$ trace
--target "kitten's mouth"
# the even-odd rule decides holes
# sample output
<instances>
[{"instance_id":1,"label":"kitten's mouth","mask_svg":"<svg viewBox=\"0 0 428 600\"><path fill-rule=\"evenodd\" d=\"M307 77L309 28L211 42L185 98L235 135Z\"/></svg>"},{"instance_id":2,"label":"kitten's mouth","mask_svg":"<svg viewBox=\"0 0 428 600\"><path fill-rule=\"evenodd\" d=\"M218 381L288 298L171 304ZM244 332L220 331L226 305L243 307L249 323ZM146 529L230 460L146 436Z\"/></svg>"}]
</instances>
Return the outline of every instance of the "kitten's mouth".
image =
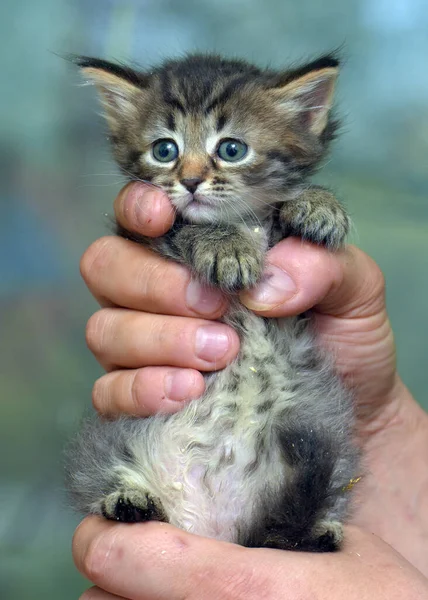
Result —
<instances>
[{"instance_id":1,"label":"kitten's mouth","mask_svg":"<svg viewBox=\"0 0 428 600\"><path fill-rule=\"evenodd\" d=\"M183 216L193 222L211 222L217 213L217 207L215 201L202 195L196 194L189 198L188 204L180 210Z\"/></svg>"},{"instance_id":2,"label":"kitten's mouth","mask_svg":"<svg viewBox=\"0 0 428 600\"><path fill-rule=\"evenodd\" d=\"M214 207L214 202L205 196L197 193L193 195L192 196L187 206L196 205L211 207Z\"/></svg>"}]
</instances>

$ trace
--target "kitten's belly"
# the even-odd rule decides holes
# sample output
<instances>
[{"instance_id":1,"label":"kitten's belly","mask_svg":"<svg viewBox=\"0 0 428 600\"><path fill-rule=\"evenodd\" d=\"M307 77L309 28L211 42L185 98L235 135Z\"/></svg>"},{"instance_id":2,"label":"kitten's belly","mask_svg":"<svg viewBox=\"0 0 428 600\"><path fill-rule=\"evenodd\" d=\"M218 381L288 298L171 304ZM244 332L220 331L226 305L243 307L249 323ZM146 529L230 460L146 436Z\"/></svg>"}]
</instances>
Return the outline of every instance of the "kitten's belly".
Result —
<instances>
[{"instance_id":1,"label":"kitten's belly","mask_svg":"<svg viewBox=\"0 0 428 600\"><path fill-rule=\"evenodd\" d=\"M262 428L255 422L247 428L245 435L237 437L233 433L221 436L207 444L207 440L199 438L192 433L194 445L206 445L206 449L193 452L181 453L181 459L174 464L170 464L171 469L168 473L167 478L173 481L173 491L170 502L163 500L171 524L196 534L228 541L237 541L239 525L243 522L248 522L250 516L257 507L260 494L270 488L275 492L279 482L284 482L284 466L273 448L268 454L271 460L267 461L265 456L257 456L257 443L261 442ZM264 446L270 442L267 437Z\"/></svg>"},{"instance_id":2,"label":"kitten's belly","mask_svg":"<svg viewBox=\"0 0 428 600\"><path fill-rule=\"evenodd\" d=\"M207 482L205 465L195 465L190 470L187 476L189 485L184 489L181 505L177 505L177 510L170 513L170 522L175 525L189 532L204 536L232 542L237 541L238 532L237 528L239 523L245 519L244 515L249 512L249 500L248 495L243 487L243 473L241 469L232 468L227 471L220 471Z\"/></svg>"},{"instance_id":3,"label":"kitten's belly","mask_svg":"<svg viewBox=\"0 0 428 600\"><path fill-rule=\"evenodd\" d=\"M260 392L260 385L253 371L245 365L236 390L232 391L230 383L238 366L233 364L218 376L214 384L202 398L192 403L185 409L168 420L165 431L160 432L162 439L159 445L160 455L154 459L155 479L150 482L150 490L155 486L171 523L192 533L233 542L237 541L240 524L252 522L251 516L258 507L260 497L271 491L276 494L285 481L286 469L278 447L273 428L275 421L276 407L266 404L266 398L272 399L276 392L275 388L268 386L265 392ZM287 394L283 393L282 406L287 402Z\"/></svg>"},{"instance_id":4,"label":"kitten's belly","mask_svg":"<svg viewBox=\"0 0 428 600\"><path fill-rule=\"evenodd\" d=\"M238 360L210 378L205 395L162 422L153 419L147 431L147 437L141 455L140 465L147 465L147 447L151 448L151 460L145 475L150 490L160 499L171 524L200 535L236 542L241 523L253 522L251 516L257 511L260 497L279 493L287 474L287 468L281 456L274 431L279 412L294 405L296 395L290 391L290 378L286 368L286 360L276 352L274 339L268 337L263 320L241 310L240 326L248 329L250 335L241 334L241 350ZM139 450L137 446L132 449L137 457Z\"/></svg>"}]
</instances>

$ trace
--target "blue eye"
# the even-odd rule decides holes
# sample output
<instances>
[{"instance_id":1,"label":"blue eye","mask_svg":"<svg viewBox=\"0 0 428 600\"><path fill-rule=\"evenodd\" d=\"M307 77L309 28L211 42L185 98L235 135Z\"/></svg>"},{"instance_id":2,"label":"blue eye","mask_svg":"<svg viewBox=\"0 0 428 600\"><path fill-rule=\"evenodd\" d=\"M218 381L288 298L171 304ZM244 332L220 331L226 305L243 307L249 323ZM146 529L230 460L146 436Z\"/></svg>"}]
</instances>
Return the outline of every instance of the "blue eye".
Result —
<instances>
[{"instance_id":1,"label":"blue eye","mask_svg":"<svg viewBox=\"0 0 428 600\"><path fill-rule=\"evenodd\" d=\"M226 139L221 142L217 150L217 155L223 160L229 162L236 162L240 160L245 157L248 151L248 147L245 143L235 139Z\"/></svg>"},{"instance_id":2,"label":"blue eye","mask_svg":"<svg viewBox=\"0 0 428 600\"><path fill-rule=\"evenodd\" d=\"M178 157L178 153L179 153L177 144L173 140L169 139L162 139L155 142L152 149L153 156L157 161L166 163L174 161Z\"/></svg>"}]
</instances>

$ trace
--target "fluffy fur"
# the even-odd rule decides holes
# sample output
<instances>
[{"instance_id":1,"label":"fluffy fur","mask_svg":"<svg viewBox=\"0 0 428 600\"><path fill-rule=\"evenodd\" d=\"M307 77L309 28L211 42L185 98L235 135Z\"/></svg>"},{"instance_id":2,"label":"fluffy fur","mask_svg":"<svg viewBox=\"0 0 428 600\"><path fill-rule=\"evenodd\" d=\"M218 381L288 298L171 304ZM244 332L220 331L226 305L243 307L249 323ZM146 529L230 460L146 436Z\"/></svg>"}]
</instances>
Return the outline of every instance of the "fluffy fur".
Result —
<instances>
[{"instance_id":1,"label":"fluffy fur","mask_svg":"<svg viewBox=\"0 0 428 600\"><path fill-rule=\"evenodd\" d=\"M348 484L357 474L357 453L352 443L353 421L351 397L334 372L330 359L317 347L308 317L268 320L256 316L238 303L235 293L260 281L266 249L287 235L297 235L335 250L342 245L350 224L346 214L331 192L307 183L307 177L319 166L337 127L330 110L339 61L330 55L297 69L278 72L263 70L244 62L214 56L195 55L167 62L147 74L97 59L83 57L76 60L90 82L95 83L102 97L117 163L129 177L150 182L166 190L178 214L172 231L154 241L119 227L117 232L193 269L194 276L231 294L231 306L224 320L240 332L241 348L238 358L221 372L208 375L205 394L176 414L106 421L99 418L88 421L69 452L68 483L76 508L85 513L97 513L119 521L165 520L190 532L248 545L316 551L336 550L342 541L342 524L349 506ZM219 147L229 140L247 148L240 160L223 159ZM175 146L178 156L165 162L157 160L155 148L160 139Z\"/></svg>"}]
</instances>

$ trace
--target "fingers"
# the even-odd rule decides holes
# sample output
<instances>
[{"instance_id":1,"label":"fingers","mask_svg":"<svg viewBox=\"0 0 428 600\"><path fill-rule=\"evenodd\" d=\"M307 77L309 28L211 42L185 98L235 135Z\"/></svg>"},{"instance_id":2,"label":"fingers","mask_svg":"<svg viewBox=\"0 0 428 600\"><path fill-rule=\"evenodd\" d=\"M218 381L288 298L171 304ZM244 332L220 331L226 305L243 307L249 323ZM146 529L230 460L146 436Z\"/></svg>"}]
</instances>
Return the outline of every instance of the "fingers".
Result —
<instances>
[{"instance_id":1,"label":"fingers","mask_svg":"<svg viewBox=\"0 0 428 600\"><path fill-rule=\"evenodd\" d=\"M216 319L224 313L227 305L226 300L220 292L191 280L189 271L181 266L166 260L143 247L118 237L109 236L99 239L88 248L81 260L81 273L91 292L102 306L116 305L161 314L171 314L187 316L203 316L207 318ZM146 236L160 236L170 229L174 220L174 213L168 198L164 192L155 187L135 182L126 186L115 200L115 217L123 227Z\"/></svg>"},{"instance_id":2,"label":"fingers","mask_svg":"<svg viewBox=\"0 0 428 600\"><path fill-rule=\"evenodd\" d=\"M347 318L367 316L382 309L384 300L383 295L384 283L381 271L374 262L363 252L352 246L335 253L295 238L288 238L277 245L268 254L267 275L262 283L250 292L241 293L241 299L247 307L264 316L273 317L289 316L299 314L315 306L317 311L334 316Z\"/></svg>"},{"instance_id":3,"label":"fingers","mask_svg":"<svg viewBox=\"0 0 428 600\"><path fill-rule=\"evenodd\" d=\"M239 346L239 339L237 333L226 325L195 318L178 317L155 315L117 308L105 308L93 315L88 322L86 334L87 344L99 362L108 370L122 367L134 369L144 366L161 366L165 365L196 369L202 371L211 371L223 368L236 357Z\"/></svg>"},{"instance_id":4,"label":"fingers","mask_svg":"<svg viewBox=\"0 0 428 600\"><path fill-rule=\"evenodd\" d=\"M205 388L204 378L199 371L192 369L182 369L166 367L147 367L139 369L120 370L109 373L101 377L94 385L92 398L95 409L100 413L110 417L119 415L124 413L143 417L152 415L157 412L165 413L172 413L177 411L182 407L182 403L201 396Z\"/></svg>"},{"instance_id":5,"label":"fingers","mask_svg":"<svg viewBox=\"0 0 428 600\"><path fill-rule=\"evenodd\" d=\"M190 272L182 266L161 257L142 246L118 237L109 236L99 239L90 246L83 256L81 262L81 270L82 276L91 292L102 306L116 305L137 310L160 314L171 314L185 316L202 316L216 320L226 310L227 302L219 290L202 285L191 279Z\"/></svg>"},{"instance_id":6,"label":"fingers","mask_svg":"<svg viewBox=\"0 0 428 600\"><path fill-rule=\"evenodd\" d=\"M173 208L166 194L161 189L149 184L145 184L137 182L132 182L126 186L119 194L114 203L114 207L116 219L122 226L131 231L136 232L149 237L157 237L167 232L171 227L174 221L175 216Z\"/></svg>"},{"instance_id":7,"label":"fingers","mask_svg":"<svg viewBox=\"0 0 428 600\"><path fill-rule=\"evenodd\" d=\"M272 585L268 580L272 572L267 568L261 570L267 573L255 578L254 573L258 563L253 558L253 551L229 544L188 534L167 524L151 522L132 526L112 524L96 517L87 518L78 528L73 539L73 554L76 565L80 572L98 586L113 594L136 600L180 600L198 600L202 598L244 599L270 597L267 592Z\"/></svg>"}]
</instances>

